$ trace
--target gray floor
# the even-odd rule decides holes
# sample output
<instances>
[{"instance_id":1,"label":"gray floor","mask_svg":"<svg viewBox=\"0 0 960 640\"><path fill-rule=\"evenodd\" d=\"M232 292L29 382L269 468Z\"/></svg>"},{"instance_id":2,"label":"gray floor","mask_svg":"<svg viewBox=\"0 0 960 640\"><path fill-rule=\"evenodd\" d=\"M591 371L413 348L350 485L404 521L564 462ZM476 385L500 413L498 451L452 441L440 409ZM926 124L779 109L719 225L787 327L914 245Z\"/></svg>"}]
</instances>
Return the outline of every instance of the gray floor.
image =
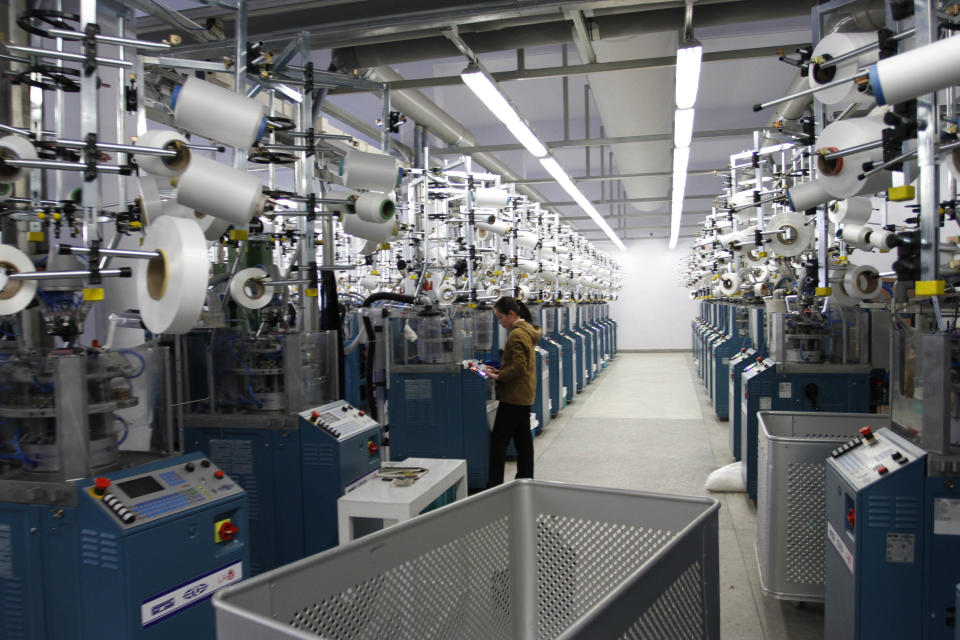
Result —
<instances>
[{"instance_id":1,"label":"gray floor","mask_svg":"<svg viewBox=\"0 0 960 640\"><path fill-rule=\"evenodd\" d=\"M703 486L708 473L732 461L728 444L728 424L716 419L689 352L662 353L622 353L535 439L535 476L540 479L628 489L714 497L721 502L719 525L721 600L721 638L730 639L806 640L823 638L823 606L817 605L796 606L764 596L760 589L756 550L756 508L744 493L709 494ZM512 478L516 468L508 462L506 478Z\"/></svg>"}]
</instances>

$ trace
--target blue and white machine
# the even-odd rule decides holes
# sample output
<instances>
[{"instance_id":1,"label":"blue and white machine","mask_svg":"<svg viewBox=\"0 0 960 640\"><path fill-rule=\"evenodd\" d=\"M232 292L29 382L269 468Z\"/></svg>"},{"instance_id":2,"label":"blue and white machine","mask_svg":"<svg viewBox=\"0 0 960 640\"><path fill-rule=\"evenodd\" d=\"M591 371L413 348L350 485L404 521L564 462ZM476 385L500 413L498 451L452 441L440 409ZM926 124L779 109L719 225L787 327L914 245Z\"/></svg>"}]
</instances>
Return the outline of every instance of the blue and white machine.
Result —
<instances>
[{"instance_id":1,"label":"blue and white machine","mask_svg":"<svg viewBox=\"0 0 960 640\"><path fill-rule=\"evenodd\" d=\"M341 400L294 414L191 415L184 431L187 448L203 452L246 489L250 498L250 520L251 574L257 574L335 546L338 542L336 503L339 497L368 479L380 468L381 427L364 412Z\"/></svg>"},{"instance_id":2,"label":"blue and white machine","mask_svg":"<svg viewBox=\"0 0 960 640\"><path fill-rule=\"evenodd\" d=\"M390 449L391 459L398 460L414 457L465 459L467 463L468 487L486 488L489 478L490 433L497 408L493 383L476 361L469 359L473 352L473 343L464 340L466 333L458 328L458 323L466 320L431 310L398 314L389 317L389 389L388 394Z\"/></svg>"},{"instance_id":3,"label":"blue and white machine","mask_svg":"<svg viewBox=\"0 0 960 640\"><path fill-rule=\"evenodd\" d=\"M568 312L567 308L562 305L546 306L544 310L545 316L544 326L546 335L559 344L562 350L562 355L560 361L560 383L562 394L564 398L564 405L572 401L577 391L577 371L579 364L579 352L578 343L566 329ZM550 320L551 315L554 319L551 326Z\"/></svg>"},{"instance_id":4,"label":"blue and white machine","mask_svg":"<svg viewBox=\"0 0 960 640\"><path fill-rule=\"evenodd\" d=\"M891 378L891 428L872 433L862 429L862 436L835 450L827 462L826 487L827 544L825 559L825 639L860 639L880 637L915 638L923 640L947 640L956 637L955 587L960 578L960 448L957 444L958 420L955 409L959 394L956 383L960 342L953 334L937 332L933 319L918 313L913 322L927 327L924 331L901 325L893 331Z\"/></svg>"},{"instance_id":5,"label":"blue and white machine","mask_svg":"<svg viewBox=\"0 0 960 640\"><path fill-rule=\"evenodd\" d=\"M741 449L742 441L742 413L739 409L742 396L742 374L747 367L762 361L767 357L764 321L764 311L760 308L751 308L749 312L749 334L748 338L751 346L742 348L741 352L732 357L729 364L728 391L728 410L730 429L730 450L735 460L740 461L742 457Z\"/></svg>"}]
</instances>

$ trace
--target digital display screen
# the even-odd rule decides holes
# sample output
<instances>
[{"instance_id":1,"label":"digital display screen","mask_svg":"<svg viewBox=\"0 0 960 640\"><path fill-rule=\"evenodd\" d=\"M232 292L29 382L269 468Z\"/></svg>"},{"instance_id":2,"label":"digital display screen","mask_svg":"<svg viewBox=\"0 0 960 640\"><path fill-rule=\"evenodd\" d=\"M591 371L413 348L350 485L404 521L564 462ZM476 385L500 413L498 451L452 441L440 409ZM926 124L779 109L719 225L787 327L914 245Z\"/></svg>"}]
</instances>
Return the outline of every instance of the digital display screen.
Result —
<instances>
[{"instance_id":1,"label":"digital display screen","mask_svg":"<svg viewBox=\"0 0 960 640\"><path fill-rule=\"evenodd\" d=\"M123 482L118 482L117 486L122 490L131 498L137 498L155 492L161 491L165 488L151 476L146 476Z\"/></svg>"}]
</instances>

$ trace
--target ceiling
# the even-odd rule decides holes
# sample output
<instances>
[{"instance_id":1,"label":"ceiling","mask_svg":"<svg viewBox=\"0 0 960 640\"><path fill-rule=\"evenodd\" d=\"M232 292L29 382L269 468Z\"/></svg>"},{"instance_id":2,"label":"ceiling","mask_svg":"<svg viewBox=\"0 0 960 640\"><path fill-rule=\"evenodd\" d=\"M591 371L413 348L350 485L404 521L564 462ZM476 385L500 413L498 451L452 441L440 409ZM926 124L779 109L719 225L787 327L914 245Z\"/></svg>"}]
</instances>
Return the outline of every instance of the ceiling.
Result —
<instances>
[{"instance_id":1,"label":"ceiling","mask_svg":"<svg viewBox=\"0 0 960 640\"><path fill-rule=\"evenodd\" d=\"M277 50L296 32L309 28L317 68L326 69L334 58L345 72L386 65L405 80L423 79L416 100L429 99L472 135L455 148L435 134L427 137L432 157L452 161L466 151L491 170L521 181L525 190L558 211L590 239L602 245L606 236L567 195L457 78L467 62L440 32L455 24L490 72L514 72L499 85L622 239L668 238L675 53L683 20L683 2L404 2L261 2L250 0L250 36ZM680 238L693 237L723 184L708 171L726 166L730 155L753 147L752 129L769 124L772 110L753 113L752 104L784 95L797 70L777 60L778 47L788 52L811 41L810 1L772 1L696 2L693 14L694 35L705 47ZM379 95L333 92L325 100L371 125L381 116ZM220 14L229 35L233 20L221 9L184 1L168 3L201 22L205 15ZM149 15L138 20L139 36L162 37L172 29ZM182 50L193 55L230 54L230 49L216 44L192 45L189 40ZM413 146L414 123L407 121L396 140ZM601 65L631 60L626 69L607 70ZM666 174L605 180L600 175ZM585 38L575 39L577 17L583 20ZM586 63L590 48L599 66L575 68ZM394 86L395 105L405 105L403 92ZM568 103L564 108L564 76Z\"/></svg>"}]
</instances>

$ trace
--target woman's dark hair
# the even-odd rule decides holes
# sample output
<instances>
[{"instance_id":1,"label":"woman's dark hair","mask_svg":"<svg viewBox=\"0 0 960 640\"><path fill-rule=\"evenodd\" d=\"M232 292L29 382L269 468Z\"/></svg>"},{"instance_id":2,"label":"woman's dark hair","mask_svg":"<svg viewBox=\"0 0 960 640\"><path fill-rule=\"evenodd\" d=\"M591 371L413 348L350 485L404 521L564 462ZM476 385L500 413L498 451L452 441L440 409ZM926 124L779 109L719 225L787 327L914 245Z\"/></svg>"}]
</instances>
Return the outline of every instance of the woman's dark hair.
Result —
<instances>
[{"instance_id":1,"label":"woman's dark hair","mask_svg":"<svg viewBox=\"0 0 960 640\"><path fill-rule=\"evenodd\" d=\"M498 299L493 307L502 314L506 314L512 311L525 321L532 322L532 314L524 303L512 297L505 296Z\"/></svg>"}]
</instances>

